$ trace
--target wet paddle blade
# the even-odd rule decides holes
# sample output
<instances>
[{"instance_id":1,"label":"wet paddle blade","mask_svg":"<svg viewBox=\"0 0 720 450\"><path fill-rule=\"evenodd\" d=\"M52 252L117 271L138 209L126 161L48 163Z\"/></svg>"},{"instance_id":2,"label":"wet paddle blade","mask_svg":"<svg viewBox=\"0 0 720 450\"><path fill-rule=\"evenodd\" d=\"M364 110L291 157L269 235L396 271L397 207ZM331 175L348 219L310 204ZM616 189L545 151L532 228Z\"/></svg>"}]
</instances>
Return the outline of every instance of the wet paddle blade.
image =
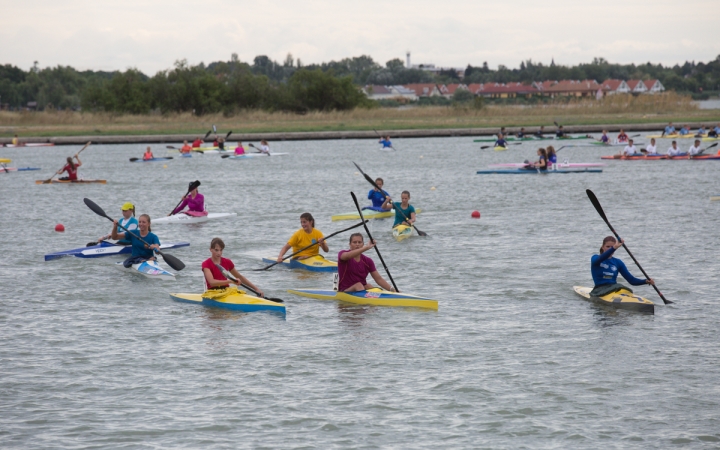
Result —
<instances>
[{"instance_id":1,"label":"wet paddle blade","mask_svg":"<svg viewBox=\"0 0 720 450\"><path fill-rule=\"evenodd\" d=\"M105 212L102 208L91 200L87 198L82 199L86 205L94 212L98 215L106 218L112 221L112 220Z\"/></svg>"},{"instance_id":2,"label":"wet paddle blade","mask_svg":"<svg viewBox=\"0 0 720 450\"><path fill-rule=\"evenodd\" d=\"M158 253L162 256L164 260L169 266L178 271L184 270L185 266L185 265L182 261L170 254L164 253L158 251Z\"/></svg>"}]
</instances>

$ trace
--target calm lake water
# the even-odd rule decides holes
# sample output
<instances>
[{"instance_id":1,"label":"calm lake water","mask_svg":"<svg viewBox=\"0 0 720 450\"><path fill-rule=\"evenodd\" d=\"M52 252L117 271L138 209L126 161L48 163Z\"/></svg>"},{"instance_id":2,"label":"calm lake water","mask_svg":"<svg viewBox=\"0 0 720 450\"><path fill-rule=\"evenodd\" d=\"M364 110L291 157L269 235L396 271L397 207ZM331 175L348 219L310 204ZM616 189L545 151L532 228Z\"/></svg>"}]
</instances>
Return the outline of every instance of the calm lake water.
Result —
<instances>
[{"instance_id":1,"label":"calm lake water","mask_svg":"<svg viewBox=\"0 0 720 450\"><path fill-rule=\"evenodd\" d=\"M523 144L503 153L482 149L469 138L395 140L396 152L380 152L372 140L273 142L271 148L289 156L230 161L213 154L159 163L129 163L128 158L141 156L144 145L92 146L82 153L82 177L108 179L108 185L35 185L33 180L46 178L80 147L0 149L15 167L42 166L39 172L0 174L5 210L0 217L0 340L0 448L651 448L720 446L719 300L718 292L720 203L708 199L720 193L720 161L609 161L603 173L540 176L476 175L489 164L533 159L537 145ZM414 206L424 209L416 224L430 235L394 242L390 220L376 221L371 229L400 290L440 300L439 311L359 306L297 297L284 292L290 288L332 288L332 276L277 269L254 273L264 255L275 256L299 223L299 214L309 210L325 235L352 224L330 221L330 215L355 210L349 192L364 198L369 188L351 161L374 177L383 177L391 195L409 189ZM156 225L153 230L164 241L190 241L190 247L169 251L188 265L172 283L148 280L115 268L119 258L43 260L44 253L79 247L110 231L111 223L91 212L81 201L87 196L115 217L126 200L154 218L168 214L192 180L199 179L209 212L238 212L237 218L196 225ZM575 295L573 285L592 286L588 262L610 232L585 195L587 187L595 191L610 221L672 304L666 307L650 287L637 287L636 292L658 303L655 316L602 308ZM225 256L266 293L287 300L286 318L264 313L242 314L172 302L169 292L201 292L200 263L209 256L209 241L217 236L226 240ZM558 156L575 162L593 162L616 149L566 148ZM329 240L332 259L347 245L347 233ZM617 252L635 276L643 276L623 249ZM65 224L66 233L53 232L56 223ZM155 145L155 155L166 155L165 146ZM472 210L480 210L482 219L471 219Z\"/></svg>"}]
</instances>

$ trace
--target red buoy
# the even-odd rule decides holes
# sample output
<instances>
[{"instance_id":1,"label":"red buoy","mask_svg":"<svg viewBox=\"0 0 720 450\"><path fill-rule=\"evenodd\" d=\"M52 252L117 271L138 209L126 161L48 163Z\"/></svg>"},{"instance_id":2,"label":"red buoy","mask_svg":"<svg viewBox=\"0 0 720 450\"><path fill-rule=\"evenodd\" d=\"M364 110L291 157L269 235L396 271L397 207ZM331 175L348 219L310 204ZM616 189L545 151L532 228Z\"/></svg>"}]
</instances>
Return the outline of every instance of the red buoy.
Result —
<instances>
[{"instance_id":1,"label":"red buoy","mask_svg":"<svg viewBox=\"0 0 720 450\"><path fill-rule=\"evenodd\" d=\"M480 212L476 210L472 212L471 217L474 218L478 218L478 220L481 216Z\"/></svg>"},{"instance_id":2,"label":"red buoy","mask_svg":"<svg viewBox=\"0 0 720 450\"><path fill-rule=\"evenodd\" d=\"M61 224L57 224L55 227L55 231L58 232L63 232L65 231L65 227Z\"/></svg>"}]
</instances>

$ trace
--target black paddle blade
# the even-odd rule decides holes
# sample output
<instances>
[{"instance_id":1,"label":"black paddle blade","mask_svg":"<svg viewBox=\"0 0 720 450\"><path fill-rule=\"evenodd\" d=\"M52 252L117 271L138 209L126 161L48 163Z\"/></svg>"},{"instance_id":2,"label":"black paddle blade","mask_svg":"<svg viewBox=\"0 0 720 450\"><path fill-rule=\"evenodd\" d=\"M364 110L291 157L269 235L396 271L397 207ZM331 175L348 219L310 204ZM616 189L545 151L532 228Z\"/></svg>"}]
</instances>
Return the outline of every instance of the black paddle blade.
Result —
<instances>
[{"instance_id":1,"label":"black paddle blade","mask_svg":"<svg viewBox=\"0 0 720 450\"><path fill-rule=\"evenodd\" d=\"M615 233L613 228L611 227L602 207L599 202L599 201L595 195L590 189L586 189L586 193L596 210L601 217L608 225L613 233Z\"/></svg>"},{"instance_id":2,"label":"black paddle blade","mask_svg":"<svg viewBox=\"0 0 720 450\"><path fill-rule=\"evenodd\" d=\"M158 251L158 253L162 256L164 260L169 266L178 271L180 271L184 269L185 268L185 264L177 258L170 254L164 253Z\"/></svg>"},{"instance_id":3,"label":"black paddle blade","mask_svg":"<svg viewBox=\"0 0 720 450\"><path fill-rule=\"evenodd\" d=\"M262 297L265 299L273 302L280 303L284 303L284 300L278 298Z\"/></svg>"},{"instance_id":4,"label":"black paddle blade","mask_svg":"<svg viewBox=\"0 0 720 450\"><path fill-rule=\"evenodd\" d=\"M167 159L172 159L175 157L169 156L171 157L167 157Z\"/></svg>"},{"instance_id":5,"label":"black paddle blade","mask_svg":"<svg viewBox=\"0 0 720 450\"><path fill-rule=\"evenodd\" d=\"M228 158L232 155L221 155L222 160L223 159Z\"/></svg>"},{"instance_id":6,"label":"black paddle blade","mask_svg":"<svg viewBox=\"0 0 720 450\"><path fill-rule=\"evenodd\" d=\"M105 212L102 208L91 200L87 198L82 199L86 205L94 212L98 215L104 217L105 217L112 221L112 220Z\"/></svg>"},{"instance_id":7,"label":"black paddle blade","mask_svg":"<svg viewBox=\"0 0 720 450\"><path fill-rule=\"evenodd\" d=\"M189 193L191 191L198 188L201 184L202 183L198 180L195 180L190 186L188 190Z\"/></svg>"},{"instance_id":8,"label":"black paddle blade","mask_svg":"<svg viewBox=\"0 0 720 450\"><path fill-rule=\"evenodd\" d=\"M490 146L481 146L480 149L485 149L490 148Z\"/></svg>"},{"instance_id":9,"label":"black paddle blade","mask_svg":"<svg viewBox=\"0 0 720 450\"><path fill-rule=\"evenodd\" d=\"M232 133L232 131L230 131L226 134L225 139L228 139L229 137Z\"/></svg>"},{"instance_id":10,"label":"black paddle blade","mask_svg":"<svg viewBox=\"0 0 720 450\"><path fill-rule=\"evenodd\" d=\"M99 244L99 242L90 242L86 244L86 247L89 247L94 246Z\"/></svg>"},{"instance_id":11,"label":"black paddle blade","mask_svg":"<svg viewBox=\"0 0 720 450\"><path fill-rule=\"evenodd\" d=\"M175 149L177 148L171 145L167 145L166 148L169 149Z\"/></svg>"},{"instance_id":12,"label":"black paddle blade","mask_svg":"<svg viewBox=\"0 0 720 450\"><path fill-rule=\"evenodd\" d=\"M131 161L129 162L134 162L139 160L141 158L134 157L129 159Z\"/></svg>"},{"instance_id":13,"label":"black paddle blade","mask_svg":"<svg viewBox=\"0 0 720 450\"><path fill-rule=\"evenodd\" d=\"M205 134L204 139L208 139L206 138L210 135L212 130L209 131Z\"/></svg>"}]
</instances>

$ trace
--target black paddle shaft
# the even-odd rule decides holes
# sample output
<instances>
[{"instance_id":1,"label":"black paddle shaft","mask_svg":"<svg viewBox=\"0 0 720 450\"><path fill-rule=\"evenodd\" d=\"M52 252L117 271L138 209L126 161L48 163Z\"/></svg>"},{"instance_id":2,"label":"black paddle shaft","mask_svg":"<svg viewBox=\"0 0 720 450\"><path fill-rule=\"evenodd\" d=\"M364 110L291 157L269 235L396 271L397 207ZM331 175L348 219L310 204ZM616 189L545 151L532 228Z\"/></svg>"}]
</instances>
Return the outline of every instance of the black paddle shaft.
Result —
<instances>
[{"instance_id":1,"label":"black paddle shaft","mask_svg":"<svg viewBox=\"0 0 720 450\"><path fill-rule=\"evenodd\" d=\"M609 227L611 231L615 236L618 241L621 241L621 238L612 226L606 216L597 198L593 192L589 189L587 189L586 192L591 202L601 217ZM622 245L646 278L650 278L625 244L624 241ZM656 285L652 285L656 291L665 304L670 304L675 303L667 299L664 296L659 290Z\"/></svg>"},{"instance_id":2,"label":"black paddle shaft","mask_svg":"<svg viewBox=\"0 0 720 450\"><path fill-rule=\"evenodd\" d=\"M275 262L265 267L258 269L253 269L253 271L263 271L275 266L275 265L279 264L284 261L314 246L320 243L316 242L299 250L283 258L281 262ZM347 228L340 230L329 235L323 238L325 242L329 238L341 233L345 232L363 225L363 223L359 223Z\"/></svg>"},{"instance_id":3,"label":"black paddle shaft","mask_svg":"<svg viewBox=\"0 0 720 450\"><path fill-rule=\"evenodd\" d=\"M360 207L354 192L350 192L361 219L363 225L366 231L371 242L374 241L370 232L368 228ZM396 292L400 292L391 275L376 243L374 248Z\"/></svg>"},{"instance_id":4,"label":"black paddle shaft","mask_svg":"<svg viewBox=\"0 0 720 450\"><path fill-rule=\"evenodd\" d=\"M363 176L374 188L378 190L381 194L386 200L387 196L383 191L368 175L363 172L359 165L353 162L353 163ZM411 226L417 231L419 236L427 236L427 233L423 232L416 227L412 222ZM400 208L396 209L400 212L405 219L409 223L409 219ZM361 217L362 219L362 214Z\"/></svg>"},{"instance_id":5,"label":"black paddle shaft","mask_svg":"<svg viewBox=\"0 0 720 450\"><path fill-rule=\"evenodd\" d=\"M167 264L171 266L174 269L179 271L185 269L185 264L173 255L164 253L158 249L154 251L161 255ZM113 222L115 221L106 214L104 210L98 205L88 198L84 198L83 201L91 210L100 216L104 217ZM118 223L119 227L142 242L149 247L149 244L139 236L137 235Z\"/></svg>"}]
</instances>

